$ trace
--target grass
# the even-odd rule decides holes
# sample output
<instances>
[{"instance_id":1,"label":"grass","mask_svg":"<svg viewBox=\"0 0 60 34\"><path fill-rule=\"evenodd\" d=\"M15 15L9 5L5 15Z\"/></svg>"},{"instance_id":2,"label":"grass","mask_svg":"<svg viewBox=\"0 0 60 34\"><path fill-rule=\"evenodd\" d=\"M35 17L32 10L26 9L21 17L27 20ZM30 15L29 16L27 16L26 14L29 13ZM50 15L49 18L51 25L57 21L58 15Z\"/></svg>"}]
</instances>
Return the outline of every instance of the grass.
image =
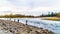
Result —
<instances>
[{"instance_id":1,"label":"grass","mask_svg":"<svg viewBox=\"0 0 60 34\"><path fill-rule=\"evenodd\" d=\"M49 20L60 21L60 18L58 17L46 17L48 18L44 18L44 20Z\"/></svg>"}]
</instances>

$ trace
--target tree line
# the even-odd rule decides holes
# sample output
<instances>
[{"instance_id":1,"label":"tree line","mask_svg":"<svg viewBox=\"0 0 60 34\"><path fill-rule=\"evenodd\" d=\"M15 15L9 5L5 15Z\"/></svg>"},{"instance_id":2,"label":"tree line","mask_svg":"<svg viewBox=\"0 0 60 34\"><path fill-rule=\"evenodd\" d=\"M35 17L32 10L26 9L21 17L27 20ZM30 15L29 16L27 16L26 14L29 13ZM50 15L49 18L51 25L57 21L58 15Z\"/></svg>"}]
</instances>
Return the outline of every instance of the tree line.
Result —
<instances>
[{"instance_id":1,"label":"tree line","mask_svg":"<svg viewBox=\"0 0 60 34\"><path fill-rule=\"evenodd\" d=\"M46 14L39 15L41 16L37 16L27 15L29 16L25 15L15 14L16 15L10 14L11 15L6 15L2 16L1 14L0 18L33 18L44 17L60 17L60 11L59 13L49 12L47 13L49 14L44 15Z\"/></svg>"},{"instance_id":2,"label":"tree line","mask_svg":"<svg viewBox=\"0 0 60 34\"><path fill-rule=\"evenodd\" d=\"M60 11L59 13L49 12L47 12L49 13L45 15L43 14L39 17L60 17Z\"/></svg>"}]
</instances>

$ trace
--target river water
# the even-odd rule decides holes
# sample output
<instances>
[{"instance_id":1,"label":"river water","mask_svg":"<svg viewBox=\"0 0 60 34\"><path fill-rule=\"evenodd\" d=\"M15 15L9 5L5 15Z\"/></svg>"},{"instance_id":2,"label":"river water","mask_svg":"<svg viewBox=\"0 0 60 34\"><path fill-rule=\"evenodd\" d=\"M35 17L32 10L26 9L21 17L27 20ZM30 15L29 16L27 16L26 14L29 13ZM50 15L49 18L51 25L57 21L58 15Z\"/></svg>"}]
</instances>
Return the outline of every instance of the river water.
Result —
<instances>
[{"instance_id":1,"label":"river water","mask_svg":"<svg viewBox=\"0 0 60 34\"><path fill-rule=\"evenodd\" d=\"M42 20L41 18L11 18L11 21L15 21L13 20L15 19L16 23L18 19L20 20L18 21L24 24L26 24L26 19L28 22L27 24L30 25L35 26L40 28L41 27L45 29L47 29L54 32L56 34L60 34L60 21L54 21L46 20ZM0 19L5 20L10 20L10 18L0 18Z\"/></svg>"}]
</instances>

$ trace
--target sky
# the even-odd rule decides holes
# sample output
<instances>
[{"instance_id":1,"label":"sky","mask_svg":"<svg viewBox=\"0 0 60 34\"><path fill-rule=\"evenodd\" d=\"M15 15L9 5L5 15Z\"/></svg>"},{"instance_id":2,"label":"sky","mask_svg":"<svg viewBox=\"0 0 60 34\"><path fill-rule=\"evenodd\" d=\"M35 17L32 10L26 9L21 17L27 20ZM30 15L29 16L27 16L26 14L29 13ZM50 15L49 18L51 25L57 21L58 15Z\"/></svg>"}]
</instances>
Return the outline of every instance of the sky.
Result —
<instances>
[{"instance_id":1,"label":"sky","mask_svg":"<svg viewBox=\"0 0 60 34\"><path fill-rule=\"evenodd\" d=\"M39 15L43 13L43 14L47 14L49 12L60 12L60 3L59 5L60 1L60 0L0 0L0 14L3 15L11 13L15 14L19 14L30 15Z\"/></svg>"}]
</instances>

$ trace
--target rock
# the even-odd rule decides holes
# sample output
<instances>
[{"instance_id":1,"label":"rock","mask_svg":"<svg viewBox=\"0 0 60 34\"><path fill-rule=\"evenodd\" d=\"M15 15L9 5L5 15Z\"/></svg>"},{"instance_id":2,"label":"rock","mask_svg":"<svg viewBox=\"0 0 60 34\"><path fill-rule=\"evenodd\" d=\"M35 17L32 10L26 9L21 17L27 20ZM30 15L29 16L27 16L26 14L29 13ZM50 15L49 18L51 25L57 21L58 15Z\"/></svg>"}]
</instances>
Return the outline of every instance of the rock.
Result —
<instances>
[{"instance_id":1,"label":"rock","mask_svg":"<svg viewBox=\"0 0 60 34\"><path fill-rule=\"evenodd\" d=\"M3 29L7 30L14 34L55 34L53 32L46 29L44 30L43 28L39 28L34 26L26 25L24 24L11 21L6 20L8 21L4 20L2 21L1 21L0 25L2 22L2 25Z\"/></svg>"}]
</instances>

